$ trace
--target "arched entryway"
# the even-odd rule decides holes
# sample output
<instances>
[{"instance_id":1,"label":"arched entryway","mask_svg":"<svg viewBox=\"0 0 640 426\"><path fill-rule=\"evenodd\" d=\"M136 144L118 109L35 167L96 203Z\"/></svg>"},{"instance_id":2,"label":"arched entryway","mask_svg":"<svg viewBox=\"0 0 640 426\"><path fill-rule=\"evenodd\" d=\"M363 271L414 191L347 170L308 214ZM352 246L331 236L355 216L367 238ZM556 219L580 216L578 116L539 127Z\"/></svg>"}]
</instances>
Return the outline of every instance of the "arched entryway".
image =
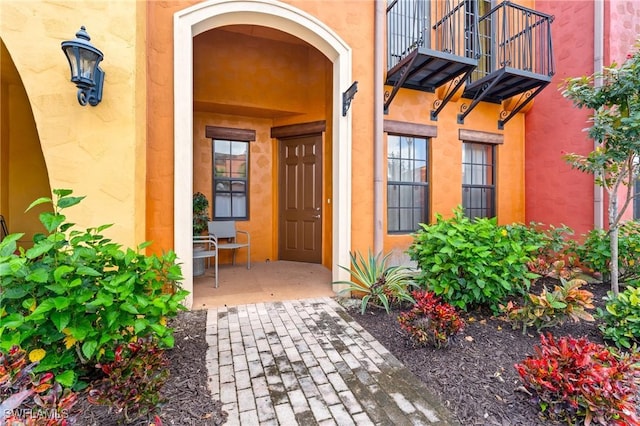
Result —
<instances>
[{"instance_id":1,"label":"arched entryway","mask_svg":"<svg viewBox=\"0 0 640 426\"><path fill-rule=\"evenodd\" d=\"M331 145L331 175L330 210L332 227L331 238L331 268L334 281L340 279L344 273L336 265L349 263L351 216L351 124L350 115L342 116L342 94L351 84L351 50L330 28L307 13L277 1L258 0L254 1L212 1L199 4L174 14L174 174L174 243L176 252L181 259L192 259L192 217L194 116L193 112L194 60L194 37L219 27L250 25L264 27L292 35L321 52L332 64L330 107L328 113L331 119L330 137ZM193 290L192 263L185 261L183 265L184 286L189 292Z\"/></svg>"},{"instance_id":2,"label":"arched entryway","mask_svg":"<svg viewBox=\"0 0 640 426\"><path fill-rule=\"evenodd\" d=\"M41 205L27 212L24 210L37 198L50 196L51 192L48 174L36 124L28 95L19 72L4 41L0 39L0 211L6 227L0 227L0 240L4 237L5 229L10 233L25 233L19 243L24 247L31 247L34 234L43 232L44 229L39 220L39 213L51 208L47 205Z\"/></svg>"}]
</instances>

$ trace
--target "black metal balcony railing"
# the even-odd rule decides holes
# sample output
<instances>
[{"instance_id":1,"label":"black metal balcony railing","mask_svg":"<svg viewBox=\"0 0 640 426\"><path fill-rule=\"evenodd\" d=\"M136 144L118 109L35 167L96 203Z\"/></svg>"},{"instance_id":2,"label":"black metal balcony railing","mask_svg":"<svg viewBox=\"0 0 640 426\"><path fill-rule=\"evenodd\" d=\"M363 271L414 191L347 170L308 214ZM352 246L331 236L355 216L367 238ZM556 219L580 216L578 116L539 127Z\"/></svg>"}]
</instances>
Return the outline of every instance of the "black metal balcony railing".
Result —
<instances>
[{"instance_id":1,"label":"black metal balcony railing","mask_svg":"<svg viewBox=\"0 0 640 426\"><path fill-rule=\"evenodd\" d=\"M498 123L499 129L527 104L545 87L549 84L555 71L551 34L552 16L536 11L505 0L479 19L477 30L480 38L480 56L477 68L473 71L462 95L473 100L458 116L458 120L461 124L466 116L481 100L498 103L520 94L521 100L513 111L502 113Z\"/></svg>"},{"instance_id":2,"label":"black metal balcony railing","mask_svg":"<svg viewBox=\"0 0 640 426\"><path fill-rule=\"evenodd\" d=\"M470 2L466 0L441 0L432 2L423 0L392 0L387 9L388 39L388 66L390 70L417 48L421 47L454 55L475 58L478 52L474 49L479 43L469 40L470 32L465 30L471 25L477 25L477 20L469 8ZM430 24L432 12L435 18L433 26Z\"/></svg>"},{"instance_id":3,"label":"black metal balcony railing","mask_svg":"<svg viewBox=\"0 0 640 426\"><path fill-rule=\"evenodd\" d=\"M510 68L543 76L551 77L555 72L555 67L552 53L551 24L554 19L550 16L507 1L493 8L490 12L479 19L477 32L480 39L480 56L478 66L471 75L470 84L475 82L501 69Z\"/></svg>"},{"instance_id":4,"label":"black metal balcony railing","mask_svg":"<svg viewBox=\"0 0 640 426\"><path fill-rule=\"evenodd\" d=\"M471 9L473 2L466 0L393 0L387 7L388 56L387 61L388 65L387 84L395 86L385 102L385 112L400 87L404 87L427 91L433 91L438 87L459 77L455 84L457 90L477 63L479 41L470 28L477 27L477 14ZM441 107L431 113L434 120Z\"/></svg>"},{"instance_id":5,"label":"black metal balcony railing","mask_svg":"<svg viewBox=\"0 0 640 426\"><path fill-rule=\"evenodd\" d=\"M464 106L458 117L459 123L481 100L498 103L513 96L526 94L516 111L503 116L499 123L500 127L510 119L549 83L555 71L551 34L552 16L522 6L506 0L493 8L483 16L479 16L480 1L463 0L392 0L387 8L388 54L388 68L386 84L394 86L385 103L385 112L400 87L426 91L432 91L443 84L453 81L446 95L431 114L433 120L450 98L453 93L465 83L463 96L472 99L470 104Z\"/></svg>"}]
</instances>

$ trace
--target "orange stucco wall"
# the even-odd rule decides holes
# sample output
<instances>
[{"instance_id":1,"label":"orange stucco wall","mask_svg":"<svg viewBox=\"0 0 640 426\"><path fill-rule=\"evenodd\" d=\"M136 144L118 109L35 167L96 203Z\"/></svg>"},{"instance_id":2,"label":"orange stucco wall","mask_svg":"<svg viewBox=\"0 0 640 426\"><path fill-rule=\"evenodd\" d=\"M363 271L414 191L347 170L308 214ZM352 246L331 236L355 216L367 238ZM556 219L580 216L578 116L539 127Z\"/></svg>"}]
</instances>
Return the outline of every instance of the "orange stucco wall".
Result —
<instances>
[{"instance_id":1,"label":"orange stucco wall","mask_svg":"<svg viewBox=\"0 0 640 426\"><path fill-rule=\"evenodd\" d=\"M214 125L257 129L258 140L251 144L251 182L266 180L273 183L276 170L275 142L268 137L268 128L272 126L327 119L326 137L330 136L331 96L331 64L314 49L307 46L285 45L276 40L259 41L238 33L232 26L228 31L213 30L205 37L199 35L194 42L194 95L196 112L194 120L194 189L210 195L210 142L203 137L204 125ZM499 223L524 222L524 115L519 114L507 124L504 131L496 129L501 105L481 103L467 118L463 125L456 124L456 116L462 104L470 101L461 99L446 106L435 123L428 119L436 95L402 89L391 105L387 119L434 125L438 127L438 137L431 141L431 212L448 216L461 201L461 168L462 146L457 133L460 128L494 133L504 135L504 143L497 148L497 210ZM373 159L373 25L374 3L358 1L289 1L288 3L311 14L333 29L353 50L353 79L358 81L358 92L351 106L353 143L352 162L351 249L365 252L373 246ZM149 27L147 34L150 46L149 61L155 65L149 69L149 107L147 189L147 237L168 247L172 244L172 217L160 211L171 211L173 200L170 164L173 164L172 113L172 14L196 2L149 2L147 6ZM260 243L255 245L257 259L274 257L276 235L268 228L276 224L274 191L263 192L261 186L254 188L251 184L251 220L245 224ZM383 250L405 251L411 241L411 236L386 236ZM325 153L325 193L331 194L330 151ZM329 249L330 229L325 226L325 249ZM269 207L254 210L259 200ZM325 149L330 150L333 141L326 140Z\"/></svg>"}]
</instances>

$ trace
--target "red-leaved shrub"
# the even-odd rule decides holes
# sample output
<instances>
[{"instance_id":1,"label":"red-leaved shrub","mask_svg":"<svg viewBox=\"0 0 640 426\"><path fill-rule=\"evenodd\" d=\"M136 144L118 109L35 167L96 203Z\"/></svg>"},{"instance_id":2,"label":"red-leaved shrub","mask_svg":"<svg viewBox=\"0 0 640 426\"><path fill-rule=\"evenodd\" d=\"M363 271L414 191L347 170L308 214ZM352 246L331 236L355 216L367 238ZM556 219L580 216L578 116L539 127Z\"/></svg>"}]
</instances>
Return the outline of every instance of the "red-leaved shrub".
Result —
<instances>
[{"instance_id":1,"label":"red-leaved shrub","mask_svg":"<svg viewBox=\"0 0 640 426\"><path fill-rule=\"evenodd\" d=\"M32 372L37 365L37 362L28 363L26 351L14 345L7 353L0 352L0 425L13 426L63 426L75 423L75 416L70 412L77 399L77 394L62 386L54 380L54 374L48 372L36 374Z\"/></svg>"},{"instance_id":2,"label":"red-leaved shrub","mask_svg":"<svg viewBox=\"0 0 640 426\"><path fill-rule=\"evenodd\" d=\"M556 340L549 333L547 336L541 335L541 344L535 347L536 355L530 356L515 366L526 388L533 396L545 415L550 419L564 421L575 425L578 419L583 419L586 426L593 423L611 426L640 426L638 407L640 403L639 385L640 375L640 356L636 354L621 354L612 349L592 342L585 338L562 337Z\"/></svg>"},{"instance_id":3,"label":"red-leaved shrub","mask_svg":"<svg viewBox=\"0 0 640 426\"><path fill-rule=\"evenodd\" d=\"M448 346L452 337L463 329L465 324L454 307L447 303L442 301L440 297L429 291L419 290L411 292L415 302L411 310L401 313L398 318L401 328L407 332L409 336L416 344L423 345L431 345L439 348Z\"/></svg>"},{"instance_id":4,"label":"red-leaved shrub","mask_svg":"<svg viewBox=\"0 0 640 426\"><path fill-rule=\"evenodd\" d=\"M126 345L120 344L115 351L115 361L96 365L107 376L91 384L88 400L92 404L108 406L117 413L122 413L126 421L130 422L146 416L150 417L158 410L162 400L160 390L169 377L168 363L164 355L164 351L158 347L158 342L150 338L145 339L139 338L136 342L132 342ZM160 425L162 420L156 415L153 420L156 425Z\"/></svg>"}]
</instances>

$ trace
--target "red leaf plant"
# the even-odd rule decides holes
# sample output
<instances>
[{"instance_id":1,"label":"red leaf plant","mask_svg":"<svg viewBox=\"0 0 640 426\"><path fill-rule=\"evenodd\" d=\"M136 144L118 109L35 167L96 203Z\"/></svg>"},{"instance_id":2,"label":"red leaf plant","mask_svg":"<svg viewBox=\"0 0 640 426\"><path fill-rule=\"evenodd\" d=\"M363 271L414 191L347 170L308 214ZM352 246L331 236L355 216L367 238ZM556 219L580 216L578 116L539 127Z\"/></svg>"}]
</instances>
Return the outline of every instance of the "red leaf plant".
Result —
<instances>
[{"instance_id":1,"label":"red leaf plant","mask_svg":"<svg viewBox=\"0 0 640 426\"><path fill-rule=\"evenodd\" d=\"M638 407L640 400L640 355L618 353L613 349L590 341L586 338L563 337L556 340L549 334L540 336L541 344L535 347L536 355L530 356L515 366L526 388L533 396L534 401L540 406L543 415L553 420L565 421L570 424L577 424L578 419L583 419L586 426L593 423L610 426L640 426Z\"/></svg>"},{"instance_id":2,"label":"red leaf plant","mask_svg":"<svg viewBox=\"0 0 640 426\"><path fill-rule=\"evenodd\" d=\"M398 318L401 328L406 331L411 339L418 345L430 345L440 348L448 346L453 336L462 331L465 325L464 321L453 306L445 302L433 292L421 290L411 292L415 302L411 310L401 313Z\"/></svg>"}]
</instances>

